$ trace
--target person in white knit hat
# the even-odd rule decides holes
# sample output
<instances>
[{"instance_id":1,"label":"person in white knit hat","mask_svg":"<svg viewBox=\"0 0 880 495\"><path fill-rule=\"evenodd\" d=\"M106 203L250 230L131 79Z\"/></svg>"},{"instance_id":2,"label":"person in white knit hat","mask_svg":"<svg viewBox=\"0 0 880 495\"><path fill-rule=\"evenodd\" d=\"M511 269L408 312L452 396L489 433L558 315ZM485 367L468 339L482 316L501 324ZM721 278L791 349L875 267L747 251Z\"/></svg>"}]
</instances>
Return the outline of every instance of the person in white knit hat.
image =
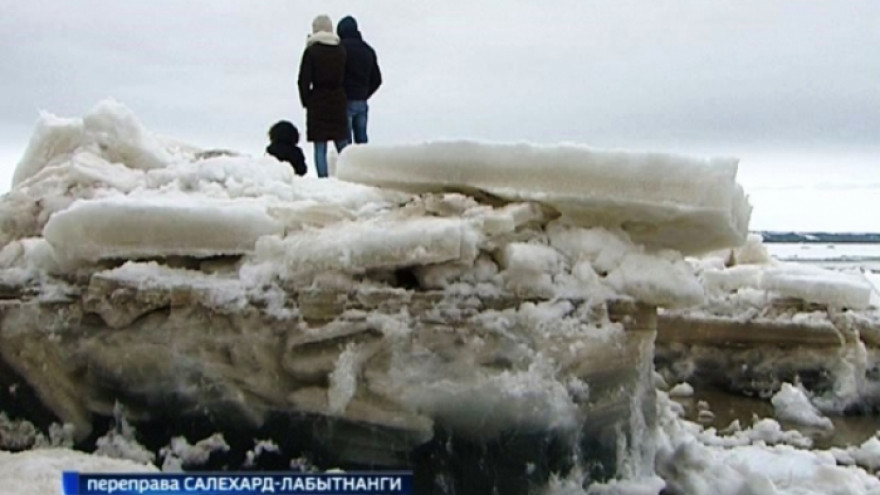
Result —
<instances>
[{"instance_id":1,"label":"person in white knit hat","mask_svg":"<svg viewBox=\"0 0 880 495\"><path fill-rule=\"evenodd\" d=\"M341 151L348 143L348 133L347 100L343 82L345 72L346 52L334 30L332 21L327 15L319 15L312 21L312 34L308 36L299 71L298 84L300 101L306 110L306 140L314 143L315 167L319 177L328 177L327 158L327 141L333 141L337 150Z\"/></svg>"}]
</instances>

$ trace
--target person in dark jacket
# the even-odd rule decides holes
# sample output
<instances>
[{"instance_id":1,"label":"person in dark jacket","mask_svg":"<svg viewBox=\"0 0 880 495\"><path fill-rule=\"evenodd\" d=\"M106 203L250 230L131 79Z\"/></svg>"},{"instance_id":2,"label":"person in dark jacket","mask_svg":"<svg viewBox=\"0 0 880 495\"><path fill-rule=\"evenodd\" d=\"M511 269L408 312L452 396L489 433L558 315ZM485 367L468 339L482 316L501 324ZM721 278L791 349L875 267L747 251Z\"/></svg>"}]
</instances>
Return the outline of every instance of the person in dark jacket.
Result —
<instances>
[{"instance_id":1,"label":"person in dark jacket","mask_svg":"<svg viewBox=\"0 0 880 495\"><path fill-rule=\"evenodd\" d=\"M356 143L367 143L368 100L382 84L382 78L376 54L373 48L363 40L356 21L353 17L347 16L340 20L337 26L337 32L346 51L347 55L345 69L344 87L347 99L349 139Z\"/></svg>"},{"instance_id":2,"label":"person in dark jacket","mask_svg":"<svg viewBox=\"0 0 880 495\"><path fill-rule=\"evenodd\" d=\"M288 162L293 168L297 175L302 176L306 174L307 170L305 159L302 149L298 145L300 136L297 128L289 121L282 120L276 123L270 128L269 133L270 144L266 147L266 152L280 161Z\"/></svg>"},{"instance_id":3,"label":"person in dark jacket","mask_svg":"<svg viewBox=\"0 0 880 495\"><path fill-rule=\"evenodd\" d=\"M333 23L327 15L320 15L315 18L312 24L312 33L307 39L307 46L303 54L299 70L298 83L300 101L306 110L306 130L307 140L314 143L315 159L315 166L319 177L327 177L327 141L333 141L338 152L342 150L348 143L347 101L343 84L345 70L346 52L333 30Z\"/></svg>"}]
</instances>

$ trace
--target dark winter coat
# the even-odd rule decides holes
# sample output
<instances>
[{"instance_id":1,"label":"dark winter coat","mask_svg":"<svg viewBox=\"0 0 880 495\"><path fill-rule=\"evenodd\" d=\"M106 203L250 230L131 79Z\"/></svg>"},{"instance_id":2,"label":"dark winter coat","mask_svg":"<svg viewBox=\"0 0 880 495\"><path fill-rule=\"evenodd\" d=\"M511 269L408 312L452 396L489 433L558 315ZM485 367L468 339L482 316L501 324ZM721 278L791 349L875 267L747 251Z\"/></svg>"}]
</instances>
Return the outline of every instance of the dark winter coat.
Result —
<instances>
[{"instance_id":1,"label":"dark winter coat","mask_svg":"<svg viewBox=\"0 0 880 495\"><path fill-rule=\"evenodd\" d=\"M311 35L301 61L298 79L299 94L302 105L307 110L306 127L307 141L326 141L348 139L347 100L342 84L344 76L346 56L345 50L339 43L337 36L332 33L322 31Z\"/></svg>"},{"instance_id":2,"label":"dark winter coat","mask_svg":"<svg viewBox=\"0 0 880 495\"><path fill-rule=\"evenodd\" d=\"M373 48L363 40L354 18L348 16L339 21L337 32L347 53L345 72L344 87L348 100L367 100L382 85L382 78L376 54Z\"/></svg>"}]
</instances>

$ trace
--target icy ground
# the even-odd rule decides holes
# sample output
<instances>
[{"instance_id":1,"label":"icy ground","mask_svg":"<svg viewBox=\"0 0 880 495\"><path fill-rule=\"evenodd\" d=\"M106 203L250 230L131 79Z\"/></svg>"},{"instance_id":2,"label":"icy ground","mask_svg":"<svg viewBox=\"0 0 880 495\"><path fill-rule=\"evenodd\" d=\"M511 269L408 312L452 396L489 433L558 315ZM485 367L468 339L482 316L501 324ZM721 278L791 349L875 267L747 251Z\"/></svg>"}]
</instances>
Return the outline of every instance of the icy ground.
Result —
<instances>
[{"instance_id":1,"label":"icy ground","mask_svg":"<svg viewBox=\"0 0 880 495\"><path fill-rule=\"evenodd\" d=\"M122 104L106 100L81 120L44 115L15 174L14 187L0 202L0 285L32 287L43 298L62 297L70 288L66 281L109 260L134 260L105 270L108 276L161 287L193 283L211 294L219 308L258 297L281 319L291 313L276 289L286 282L351 285L359 274L405 262L430 266L417 274L421 284L459 295L511 292L545 301L528 307L538 327L558 317L554 297L574 293L602 299L614 293L667 308L732 319L751 317L774 298L792 298L836 308L872 322L877 321L878 291L863 274L834 272L778 262L767 255L759 240L746 238L750 207L736 179L735 159L699 159L647 153L604 152L576 146L490 145L475 143L431 143L409 147L352 146L340 156L338 179L297 178L289 167L269 157L215 156L149 133ZM748 427L733 425L723 433L681 419L681 409L660 393L660 426L645 440L657 442L656 476L590 487L590 493L657 493L665 486L675 494L880 494L880 439L843 449L813 450L810 438L782 428L775 419L763 419ZM0 478L19 493L58 494L61 470L153 470L129 439L110 437L103 454L140 458L139 464L59 449L44 449L14 454L0 452ZM545 214L540 204L564 213L536 243L507 239L495 262L476 254L499 237ZM217 275L164 266L150 260L186 256L243 255L244 260L235 274ZM821 426L827 424L804 392L792 384L773 399L779 417ZM549 493L583 493L577 472L548 486ZM464 195L474 192L512 202L503 208L489 208ZM809 313L782 313L763 316L821 322L826 316ZM743 244L738 250L705 254L708 250ZM433 199L414 200L415 193L433 191ZM166 456L165 469L179 469L173 456ZM451 209L461 218L442 218ZM344 375L336 391L344 395ZM485 385L508 386L504 380Z\"/></svg>"}]
</instances>

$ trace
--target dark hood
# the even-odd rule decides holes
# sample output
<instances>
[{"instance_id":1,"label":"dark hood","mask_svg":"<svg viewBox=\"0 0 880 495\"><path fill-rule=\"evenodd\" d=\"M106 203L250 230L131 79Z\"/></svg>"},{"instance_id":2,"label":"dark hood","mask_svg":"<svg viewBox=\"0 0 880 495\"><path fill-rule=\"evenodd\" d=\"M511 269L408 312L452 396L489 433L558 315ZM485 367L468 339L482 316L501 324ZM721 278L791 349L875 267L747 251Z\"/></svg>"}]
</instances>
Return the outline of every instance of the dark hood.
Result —
<instances>
[{"instance_id":1,"label":"dark hood","mask_svg":"<svg viewBox=\"0 0 880 495\"><path fill-rule=\"evenodd\" d=\"M340 38L361 38L361 33L359 32L356 20L350 16L346 16L340 20L337 26L337 33Z\"/></svg>"}]
</instances>

